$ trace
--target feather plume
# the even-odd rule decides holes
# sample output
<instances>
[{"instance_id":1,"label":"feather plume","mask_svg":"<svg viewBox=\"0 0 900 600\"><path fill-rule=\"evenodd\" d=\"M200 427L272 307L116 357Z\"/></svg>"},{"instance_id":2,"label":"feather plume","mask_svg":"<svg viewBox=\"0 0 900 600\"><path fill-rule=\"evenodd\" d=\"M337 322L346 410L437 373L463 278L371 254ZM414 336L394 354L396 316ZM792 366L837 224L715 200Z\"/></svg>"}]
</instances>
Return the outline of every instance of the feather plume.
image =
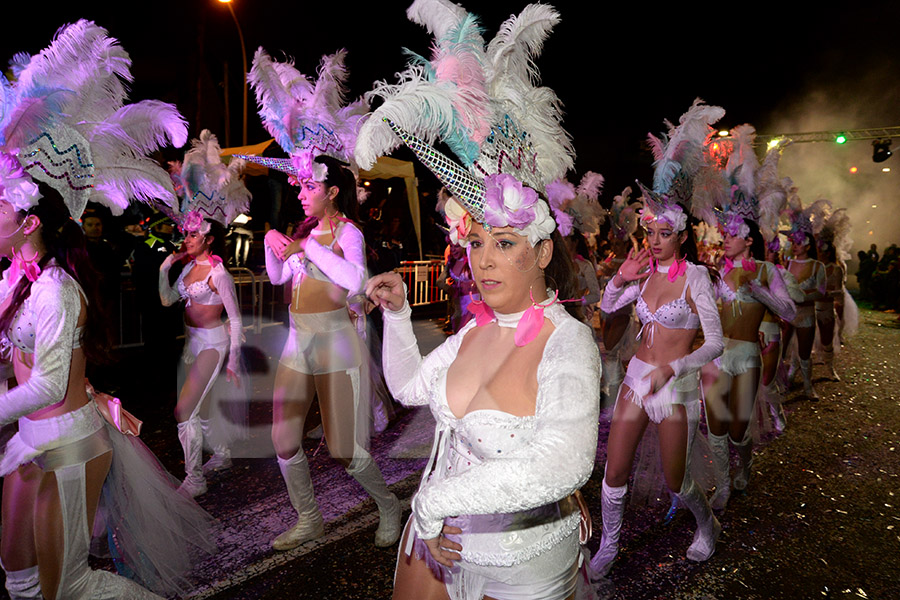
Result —
<instances>
[{"instance_id":1,"label":"feather plume","mask_svg":"<svg viewBox=\"0 0 900 600\"><path fill-rule=\"evenodd\" d=\"M132 80L129 55L106 30L87 20L81 20L59 30L49 46L34 56L17 55L13 67L17 77L14 87L17 105L4 124L5 145L18 149L20 157L35 157L30 171L33 177L43 180L61 192L73 218L79 218L90 192L90 199L107 205L117 215L132 200L174 202L173 187L164 169L144 155L170 143L182 145L187 137L187 124L173 105L151 100L125 106L127 84ZM53 152L67 156L63 159L43 160ZM63 145L61 149L52 148L55 141ZM85 182L93 182L91 189Z\"/></svg>"},{"instance_id":2,"label":"feather plume","mask_svg":"<svg viewBox=\"0 0 900 600\"><path fill-rule=\"evenodd\" d=\"M530 4L520 14L509 18L488 45L486 53L489 70L487 84L488 95L495 101L497 114L511 117L519 133L527 134L536 166L531 169L523 169L514 163L516 176L540 191L545 184L564 175L574 167L575 152L571 137L562 126L562 103L551 88L537 86L539 75L535 62L550 31L560 20L558 13L550 5ZM499 157L483 150L483 155L478 164L489 173L503 168L488 164ZM495 126L495 132L502 134L503 128Z\"/></svg>"},{"instance_id":3,"label":"feather plume","mask_svg":"<svg viewBox=\"0 0 900 600\"><path fill-rule=\"evenodd\" d=\"M756 131L750 124L744 124L730 130L733 146L725 167L725 173L733 185L737 185L747 198L755 196L755 177L759 164L753 145L756 138Z\"/></svg>"},{"instance_id":4,"label":"feather plume","mask_svg":"<svg viewBox=\"0 0 900 600\"><path fill-rule=\"evenodd\" d=\"M669 134L660 139L650 135L651 148L653 149L655 161L654 165L653 192L665 193L672 187L679 172L690 178L707 163L703 151L706 140L713 131L711 125L721 119L726 112L720 107L707 105L697 97L689 110L680 117L678 126L673 127L669 122Z\"/></svg>"},{"instance_id":5,"label":"feather plume","mask_svg":"<svg viewBox=\"0 0 900 600\"><path fill-rule=\"evenodd\" d=\"M226 166L221 159L221 149L217 137L208 130L203 130L197 139L192 140L191 149L185 153L178 179L183 183L181 213L174 218L179 222L191 211L198 211L205 217L213 218L226 226L240 214L248 210L251 195L240 178L240 169L245 163L239 159L233 160L231 166Z\"/></svg>"},{"instance_id":6,"label":"feather plume","mask_svg":"<svg viewBox=\"0 0 900 600\"><path fill-rule=\"evenodd\" d=\"M480 145L489 133L493 112L485 87L485 61L482 31L476 18L462 10L453 10L448 3L430 0L416 3L409 10L431 31L443 33L433 41L431 61L416 56L406 70L398 74L396 85L380 81L364 96L368 99L379 97L384 101L362 124L356 147L356 156L362 168L369 168L379 156L386 155L398 147L401 142L382 119L387 118L405 130L430 144L440 137L465 166L471 165L478 158Z\"/></svg>"},{"instance_id":7,"label":"feather plume","mask_svg":"<svg viewBox=\"0 0 900 600\"><path fill-rule=\"evenodd\" d=\"M759 204L759 226L764 239L768 242L774 239L779 227L780 216L786 204L789 186L785 186L787 180L778 178L778 165L783 149L790 144L790 140L782 139L769 148L756 174L756 193Z\"/></svg>"},{"instance_id":8,"label":"feather plume","mask_svg":"<svg viewBox=\"0 0 900 600\"><path fill-rule=\"evenodd\" d=\"M454 24L461 22L466 16L467 12L463 7L448 0L415 0L411 6L406 10L407 18L412 22L425 27L430 34L437 39L443 38Z\"/></svg>"},{"instance_id":9,"label":"feather plume","mask_svg":"<svg viewBox=\"0 0 900 600\"><path fill-rule=\"evenodd\" d=\"M312 82L295 68L292 61L281 63L275 61L261 47L256 52L248 80L255 92L263 125L287 154L308 150L316 154L327 154L347 162L355 169L352 151L356 138L359 121L369 108L363 98L344 106L348 74L344 64L347 52L342 50L321 59L316 82Z\"/></svg>"}]
</instances>

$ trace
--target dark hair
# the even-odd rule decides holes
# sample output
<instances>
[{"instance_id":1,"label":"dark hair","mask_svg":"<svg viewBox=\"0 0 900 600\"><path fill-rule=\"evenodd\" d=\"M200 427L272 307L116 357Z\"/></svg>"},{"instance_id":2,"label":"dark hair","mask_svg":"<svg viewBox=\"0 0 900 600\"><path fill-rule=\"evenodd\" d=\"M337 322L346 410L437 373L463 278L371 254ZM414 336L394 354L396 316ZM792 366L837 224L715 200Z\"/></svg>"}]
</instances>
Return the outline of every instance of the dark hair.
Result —
<instances>
[{"instance_id":1,"label":"dark hair","mask_svg":"<svg viewBox=\"0 0 900 600\"><path fill-rule=\"evenodd\" d=\"M227 234L225 227L217 221L208 218L204 221L210 225L209 232L205 235L213 237L212 243L208 244L209 248L209 254L218 256L227 262L227 257L225 256L226 248L225 238Z\"/></svg>"},{"instance_id":2,"label":"dark hair","mask_svg":"<svg viewBox=\"0 0 900 600\"><path fill-rule=\"evenodd\" d=\"M19 211L16 218L20 223L29 215L35 215L41 222L41 238L46 251L37 264L43 270L51 260L55 259L56 264L79 283L87 298L87 319L83 330L81 346L87 360L91 363L105 364L111 361L112 338L109 326L110 320L103 309L105 305L99 293L99 276L89 259L85 244L85 236L80 226L70 218L68 209L58 191L43 182L36 181L42 196L37 205L26 211ZM14 289L12 300L0 317L0 331L9 330L21 304L30 296L32 282L22 276Z\"/></svg>"},{"instance_id":3,"label":"dark hair","mask_svg":"<svg viewBox=\"0 0 900 600\"><path fill-rule=\"evenodd\" d=\"M747 225L750 232L749 236L751 239L750 253L752 258L761 261L765 260L765 242L757 224L751 221L745 219L744 221Z\"/></svg>"},{"instance_id":4,"label":"dark hair","mask_svg":"<svg viewBox=\"0 0 900 600\"><path fill-rule=\"evenodd\" d=\"M578 286L575 264L564 244L564 239L556 228L551 235L550 239L553 243L554 249L549 263L544 270L545 279L548 285L552 287L555 285L558 290L560 300L568 300L581 297L581 291ZM572 316L580 320L582 316L582 309L580 304L569 302L562 304Z\"/></svg>"},{"instance_id":5,"label":"dark hair","mask_svg":"<svg viewBox=\"0 0 900 600\"><path fill-rule=\"evenodd\" d=\"M817 245L817 250L818 258L816 258L826 264L837 262L837 257L836 248L832 242L823 240Z\"/></svg>"},{"instance_id":6,"label":"dark hair","mask_svg":"<svg viewBox=\"0 0 900 600\"><path fill-rule=\"evenodd\" d=\"M356 187L356 178L344 162L327 155L320 155L315 157L314 161L327 166L327 173L324 184L329 187L337 186L338 192L335 198L335 204L338 210L355 224L359 226L359 205ZM315 227L318 221L313 217L308 217L297 226L292 239L300 239L308 236L310 231Z\"/></svg>"},{"instance_id":7,"label":"dark hair","mask_svg":"<svg viewBox=\"0 0 900 600\"><path fill-rule=\"evenodd\" d=\"M805 230L801 230L801 232L804 236L806 244L808 248L807 253L808 257L814 259L818 260L817 244L811 232Z\"/></svg>"}]
</instances>

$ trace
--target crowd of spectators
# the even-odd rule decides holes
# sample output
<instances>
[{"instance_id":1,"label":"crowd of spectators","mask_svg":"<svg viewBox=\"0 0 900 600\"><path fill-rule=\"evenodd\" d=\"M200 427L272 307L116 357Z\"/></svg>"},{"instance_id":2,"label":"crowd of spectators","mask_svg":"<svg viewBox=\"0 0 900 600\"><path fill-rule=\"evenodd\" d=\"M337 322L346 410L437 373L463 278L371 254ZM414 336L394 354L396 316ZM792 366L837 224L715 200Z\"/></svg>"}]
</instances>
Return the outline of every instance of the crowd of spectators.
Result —
<instances>
[{"instance_id":1,"label":"crowd of spectators","mask_svg":"<svg viewBox=\"0 0 900 600\"><path fill-rule=\"evenodd\" d=\"M874 309L900 312L900 249L895 243L885 249L880 257L877 248L876 244L872 244L868 252L862 250L858 252L859 267L856 275L860 290L860 300L871 303Z\"/></svg>"}]
</instances>

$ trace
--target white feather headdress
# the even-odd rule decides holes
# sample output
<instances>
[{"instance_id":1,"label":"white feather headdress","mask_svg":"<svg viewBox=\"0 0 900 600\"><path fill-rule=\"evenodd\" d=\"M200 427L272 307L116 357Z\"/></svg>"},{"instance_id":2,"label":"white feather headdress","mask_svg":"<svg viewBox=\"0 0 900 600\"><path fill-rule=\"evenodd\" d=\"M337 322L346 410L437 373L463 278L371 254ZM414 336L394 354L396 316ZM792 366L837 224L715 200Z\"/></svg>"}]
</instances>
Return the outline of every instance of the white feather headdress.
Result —
<instances>
[{"instance_id":1,"label":"white feather headdress","mask_svg":"<svg viewBox=\"0 0 900 600\"><path fill-rule=\"evenodd\" d=\"M652 190L637 182L642 191L645 208L642 219L661 219L669 222L675 230L682 231L686 228L688 212L701 219L706 214L699 205L695 207L693 200L695 182L703 170L711 166L704 150L714 130L711 125L723 117L726 112L721 107L705 105L699 97L680 118L677 126L667 122L668 132L660 137L649 134L648 139L654 158L654 173Z\"/></svg>"},{"instance_id":2,"label":"white feather headdress","mask_svg":"<svg viewBox=\"0 0 900 600\"><path fill-rule=\"evenodd\" d=\"M185 155L182 163L176 166L177 173L173 173L173 179L182 198L179 213L171 215L183 231L203 230L203 219L212 219L225 226L229 225L238 215L248 210L251 196L240 176L245 163L242 159L234 157L227 166L221 159L221 148L215 135L208 130L203 130L199 138L192 140L192 147Z\"/></svg>"},{"instance_id":3,"label":"white feather headdress","mask_svg":"<svg viewBox=\"0 0 900 600\"><path fill-rule=\"evenodd\" d=\"M360 120L369 110L364 98L346 105L346 82L349 75L345 67L346 49L322 57L315 82L297 70L292 61L276 62L260 47L255 55L248 79L255 92L263 125L285 152L295 160L241 155L236 156L301 177L310 176L296 159L302 155L308 166L317 155L328 155L350 164L353 171L357 170L353 154Z\"/></svg>"},{"instance_id":4,"label":"white feather headdress","mask_svg":"<svg viewBox=\"0 0 900 600\"><path fill-rule=\"evenodd\" d=\"M129 56L104 29L86 19L59 29L51 44L35 56L17 55L12 66L15 79L11 89L12 100L1 122L3 151L16 156L29 177L46 182L61 193L72 217L79 219L88 200L104 204L115 214L120 214L132 199L162 202L171 206L176 200L171 181L165 170L146 155L165 145L183 146L187 137L187 124L173 105L151 99L126 105L126 84L132 80Z\"/></svg>"},{"instance_id":5,"label":"white feather headdress","mask_svg":"<svg viewBox=\"0 0 900 600\"><path fill-rule=\"evenodd\" d=\"M363 168L369 167L377 157L393 151L403 141L432 170L475 221L491 226L510 225L524 231L525 222L507 220L505 204L486 206L486 198L495 198L516 186L520 195L522 185L541 195L548 183L563 177L574 165L574 149L569 135L561 126L561 103L552 89L537 86L538 72L533 62L548 34L560 17L550 6L534 4L507 20L486 48L476 18L448 0L416 0L406 13L410 19L424 26L436 37L430 61L415 55L411 65L400 75L398 84L377 83L367 97L381 97L384 101L362 125L356 148L357 159ZM535 195L529 202L529 226L534 225L529 236L533 243L548 236L555 226L546 203ZM438 139L446 143L457 157L455 161L431 147Z\"/></svg>"}]
</instances>

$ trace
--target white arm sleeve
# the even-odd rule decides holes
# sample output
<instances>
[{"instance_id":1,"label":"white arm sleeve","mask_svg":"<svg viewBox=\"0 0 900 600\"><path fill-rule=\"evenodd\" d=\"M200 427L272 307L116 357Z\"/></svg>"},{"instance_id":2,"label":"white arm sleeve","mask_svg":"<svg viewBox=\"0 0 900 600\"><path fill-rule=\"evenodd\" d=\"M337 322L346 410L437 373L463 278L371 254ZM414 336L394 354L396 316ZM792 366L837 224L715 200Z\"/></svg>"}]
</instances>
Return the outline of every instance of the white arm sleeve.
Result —
<instances>
[{"instance_id":1,"label":"white arm sleeve","mask_svg":"<svg viewBox=\"0 0 900 600\"><path fill-rule=\"evenodd\" d=\"M640 285L638 281L631 282L621 287L617 287L614 283L614 278L611 278L604 289L601 305L601 309L604 313L611 314L636 301L640 294Z\"/></svg>"},{"instance_id":2,"label":"white arm sleeve","mask_svg":"<svg viewBox=\"0 0 900 600\"><path fill-rule=\"evenodd\" d=\"M266 269L268 277L273 285L281 285L291 280L294 275L302 270L302 265L300 259L299 254L293 254L285 261L281 261L276 255L274 251L270 248L268 244L264 244L265 252Z\"/></svg>"},{"instance_id":3,"label":"white arm sleeve","mask_svg":"<svg viewBox=\"0 0 900 600\"><path fill-rule=\"evenodd\" d=\"M29 379L0 397L0 425L9 423L45 407L61 401L65 396L68 385L74 334L81 309L81 298L75 282L56 273L52 269L33 283L29 300L35 331L35 343L34 362Z\"/></svg>"},{"instance_id":4,"label":"white arm sleeve","mask_svg":"<svg viewBox=\"0 0 900 600\"><path fill-rule=\"evenodd\" d=\"M805 301L805 295L802 289L801 290L795 276L787 269L776 267L780 274L784 283L785 283L788 294L795 304L801 303Z\"/></svg>"},{"instance_id":5,"label":"white arm sleeve","mask_svg":"<svg viewBox=\"0 0 900 600\"><path fill-rule=\"evenodd\" d=\"M420 355L410 318L412 312L407 302L399 311L384 310L383 349L383 371L388 388L394 398L406 406L414 406L427 404L431 393L431 386L438 371L449 366L455 358L464 335L474 324L474 318L462 330L449 338L424 358Z\"/></svg>"},{"instance_id":6,"label":"white arm sleeve","mask_svg":"<svg viewBox=\"0 0 900 600\"><path fill-rule=\"evenodd\" d=\"M180 296L176 289L169 284L169 272L174 262L173 255L169 255L163 262L160 267L159 274L159 280L158 284L160 297L162 305L167 307L172 305L180 300ZM189 271L193 262L182 271L180 278L183 278L184 274Z\"/></svg>"},{"instance_id":7,"label":"white arm sleeve","mask_svg":"<svg viewBox=\"0 0 900 600\"><path fill-rule=\"evenodd\" d=\"M225 310L229 320L230 336L230 350L227 368L236 373L240 353L240 346L243 340L243 335L241 314L237 299L235 284L232 276L222 264L218 264L212 269L211 279L218 293L222 299Z\"/></svg>"},{"instance_id":8,"label":"white arm sleeve","mask_svg":"<svg viewBox=\"0 0 900 600\"><path fill-rule=\"evenodd\" d=\"M540 507L564 498L580 488L588 479L593 469L598 437L600 363L598 349L588 328L582 324L566 322L550 337L537 373L538 382L534 436L531 443L509 454L507 458L485 461L464 472L438 480L430 479L420 489L413 502L414 522L417 534L425 540L440 534L444 518L454 515L508 513Z\"/></svg>"},{"instance_id":9,"label":"white arm sleeve","mask_svg":"<svg viewBox=\"0 0 900 600\"><path fill-rule=\"evenodd\" d=\"M796 306L791 298L786 285L778 269L770 263L765 263L768 286L760 286L754 279L749 287L751 295L762 303L777 316L787 321L792 321L796 315Z\"/></svg>"},{"instance_id":10,"label":"white arm sleeve","mask_svg":"<svg viewBox=\"0 0 900 600\"><path fill-rule=\"evenodd\" d=\"M343 258L321 244L311 237L307 240L305 250L306 257L311 261L335 284L349 291L351 295L362 291L366 280L365 242L362 234L352 223L343 223L336 234L337 242L343 252Z\"/></svg>"},{"instance_id":11,"label":"white arm sleeve","mask_svg":"<svg viewBox=\"0 0 900 600\"><path fill-rule=\"evenodd\" d=\"M670 363L676 378L692 371L698 370L722 354L724 347L723 336L719 314L716 304L715 293L707 269L701 266L689 265L686 285L689 286L692 301L696 307L704 337L704 343L691 353Z\"/></svg>"}]
</instances>

